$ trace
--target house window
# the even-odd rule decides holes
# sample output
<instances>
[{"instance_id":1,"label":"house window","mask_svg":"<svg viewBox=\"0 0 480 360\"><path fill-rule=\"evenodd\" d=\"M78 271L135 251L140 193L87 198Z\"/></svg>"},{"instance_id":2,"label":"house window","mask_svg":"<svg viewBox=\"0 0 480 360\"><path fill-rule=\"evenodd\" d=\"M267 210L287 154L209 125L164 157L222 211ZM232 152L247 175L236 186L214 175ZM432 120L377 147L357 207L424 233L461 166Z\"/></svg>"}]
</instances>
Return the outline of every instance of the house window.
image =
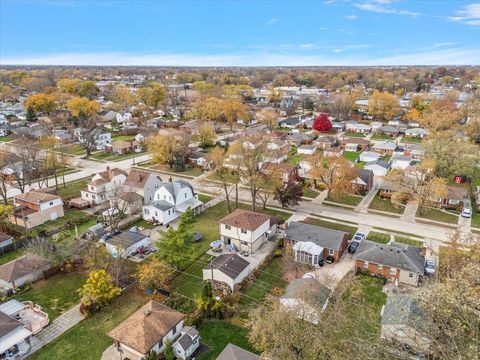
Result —
<instances>
[{"instance_id":1,"label":"house window","mask_svg":"<svg viewBox=\"0 0 480 360\"><path fill-rule=\"evenodd\" d=\"M87 194L86 192L85 195L88 199L89 195L88 192Z\"/></svg>"},{"instance_id":2,"label":"house window","mask_svg":"<svg viewBox=\"0 0 480 360\"><path fill-rule=\"evenodd\" d=\"M187 197L187 193L185 193L185 200Z\"/></svg>"},{"instance_id":3,"label":"house window","mask_svg":"<svg viewBox=\"0 0 480 360\"><path fill-rule=\"evenodd\" d=\"M333 249L329 249L328 252L329 255L333 256L334 254L334 250Z\"/></svg>"},{"instance_id":4,"label":"house window","mask_svg":"<svg viewBox=\"0 0 480 360\"><path fill-rule=\"evenodd\" d=\"M173 335L175 335L177 331L177 324L173 329Z\"/></svg>"},{"instance_id":5,"label":"house window","mask_svg":"<svg viewBox=\"0 0 480 360\"><path fill-rule=\"evenodd\" d=\"M376 267L378 267L378 270L383 270L383 265L380 264Z\"/></svg>"},{"instance_id":6,"label":"house window","mask_svg":"<svg viewBox=\"0 0 480 360\"><path fill-rule=\"evenodd\" d=\"M369 262L368 261L364 261L364 265L363 263L364 268L368 268L369 264Z\"/></svg>"},{"instance_id":7,"label":"house window","mask_svg":"<svg viewBox=\"0 0 480 360\"><path fill-rule=\"evenodd\" d=\"M92 195L92 199L95 199L96 198L95 195Z\"/></svg>"},{"instance_id":8,"label":"house window","mask_svg":"<svg viewBox=\"0 0 480 360\"><path fill-rule=\"evenodd\" d=\"M247 230L245 229L241 229L241 233L243 234L247 234Z\"/></svg>"},{"instance_id":9,"label":"house window","mask_svg":"<svg viewBox=\"0 0 480 360\"><path fill-rule=\"evenodd\" d=\"M168 209L168 215L170 215L170 209Z\"/></svg>"},{"instance_id":10,"label":"house window","mask_svg":"<svg viewBox=\"0 0 480 360\"><path fill-rule=\"evenodd\" d=\"M227 230L231 230L231 226L229 225L225 225L225 229Z\"/></svg>"},{"instance_id":11,"label":"house window","mask_svg":"<svg viewBox=\"0 0 480 360\"><path fill-rule=\"evenodd\" d=\"M48 204L51 206L53 206L53 201Z\"/></svg>"},{"instance_id":12,"label":"house window","mask_svg":"<svg viewBox=\"0 0 480 360\"><path fill-rule=\"evenodd\" d=\"M409 273L409 278L413 278L414 276L414 274L413 273Z\"/></svg>"},{"instance_id":13,"label":"house window","mask_svg":"<svg viewBox=\"0 0 480 360\"><path fill-rule=\"evenodd\" d=\"M392 275L396 275L397 271L397 269L395 268L390 268L389 274L390 273Z\"/></svg>"}]
</instances>

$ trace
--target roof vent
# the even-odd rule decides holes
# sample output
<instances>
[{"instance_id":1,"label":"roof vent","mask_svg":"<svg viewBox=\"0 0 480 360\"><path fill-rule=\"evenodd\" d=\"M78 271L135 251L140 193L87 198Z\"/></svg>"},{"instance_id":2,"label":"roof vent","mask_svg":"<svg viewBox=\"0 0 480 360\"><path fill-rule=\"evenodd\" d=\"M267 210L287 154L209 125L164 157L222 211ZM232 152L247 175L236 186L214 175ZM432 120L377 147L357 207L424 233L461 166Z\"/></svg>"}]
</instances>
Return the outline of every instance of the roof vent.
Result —
<instances>
[{"instance_id":1,"label":"roof vent","mask_svg":"<svg viewBox=\"0 0 480 360\"><path fill-rule=\"evenodd\" d=\"M149 310L144 310L144 316L147 317L151 314L151 311Z\"/></svg>"}]
</instances>

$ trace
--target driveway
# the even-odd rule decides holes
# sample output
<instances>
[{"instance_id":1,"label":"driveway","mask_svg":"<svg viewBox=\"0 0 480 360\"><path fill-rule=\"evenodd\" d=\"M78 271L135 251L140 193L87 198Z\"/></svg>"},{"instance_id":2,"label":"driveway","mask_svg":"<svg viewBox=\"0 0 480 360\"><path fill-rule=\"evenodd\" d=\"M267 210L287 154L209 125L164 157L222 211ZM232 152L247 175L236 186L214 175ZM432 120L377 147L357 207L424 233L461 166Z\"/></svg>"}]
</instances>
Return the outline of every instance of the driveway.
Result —
<instances>
[{"instance_id":1,"label":"driveway","mask_svg":"<svg viewBox=\"0 0 480 360\"><path fill-rule=\"evenodd\" d=\"M350 271L354 271L355 267L355 261L352 255L346 251L343 255L338 263L328 264L315 270L316 278L323 284L329 288L333 290L340 282Z\"/></svg>"}]
</instances>

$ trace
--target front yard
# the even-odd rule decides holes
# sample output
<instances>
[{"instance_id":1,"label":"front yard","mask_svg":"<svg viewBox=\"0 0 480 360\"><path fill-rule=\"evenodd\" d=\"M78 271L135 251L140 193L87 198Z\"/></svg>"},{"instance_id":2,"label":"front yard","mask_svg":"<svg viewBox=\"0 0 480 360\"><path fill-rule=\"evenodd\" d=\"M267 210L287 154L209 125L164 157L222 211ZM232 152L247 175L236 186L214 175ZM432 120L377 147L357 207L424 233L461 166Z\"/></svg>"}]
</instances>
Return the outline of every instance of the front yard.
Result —
<instances>
[{"instance_id":1,"label":"front yard","mask_svg":"<svg viewBox=\"0 0 480 360\"><path fill-rule=\"evenodd\" d=\"M381 199L377 193L371 202L368 208L374 210L388 212L400 215L404 213L405 207L404 205L395 205L388 199Z\"/></svg>"},{"instance_id":2,"label":"front yard","mask_svg":"<svg viewBox=\"0 0 480 360\"><path fill-rule=\"evenodd\" d=\"M417 212L416 216L420 218L425 219L437 221L452 224L457 224L459 219L456 215L443 211L439 209L431 208L426 208L428 209L424 209L423 214L421 213L420 208Z\"/></svg>"},{"instance_id":3,"label":"front yard","mask_svg":"<svg viewBox=\"0 0 480 360\"><path fill-rule=\"evenodd\" d=\"M372 231L370 231L367 236L367 239L378 243L387 244L390 240L390 236L389 234Z\"/></svg>"},{"instance_id":4,"label":"front yard","mask_svg":"<svg viewBox=\"0 0 480 360\"><path fill-rule=\"evenodd\" d=\"M91 155L90 159L105 162L114 162L128 159L132 159L132 163L134 157L138 157L143 155L147 152L143 151L139 153L133 153L119 154L102 151L98 151L100 152L96 152Z\"/></svg>"},{"instance_id":5,"label":"front yard","mask_svg":"<svg viewBox=\"0 0 480 360\"><path fill-rule=\"evenodd\" d=\"M344 193L346 194L341 194L334 198L330 197L326 198L326 200L332 202L344 205L352 206L356 206L362 201L363 197L363 196L351 194L348 194Z\"/></svg>"},{"instance_id":6,"label":"front yard","mask_svg":"<svg viewBox=\"0 0 480 360\"><path fill-rule=\"evenodd\" d=\"M79 144L66 144L68 145L63 145L55 148L55 151L61 153L65 153L63 154L82 156L86 154L86 153L83 147Z\"/></svg>"},{"instance_id":7,"label":"front yard","mask_svg":"<svg viewBox=\"0 0 480 360\"><path fill-rule=\"evenodd\" d=\"M204 194L198 194L198 197L201 202L206 203L214 198L213 197L213 196L208 195Z\"/></svg>"},{"instance_id":8,"label":"front yard","mask_svg":"<svg viewBox=\"0 0 480 360\"><path fill-rule=\"evenodd\" d=\"M61 183L57 191L57 195L61 197L63 199L69 199L80 196L80 191L82 190L86 190L88 182L90 181L90 178L85 178L66 183L64 187Z\"/></svg>"},{"instance_id":9,"label":"front yard","mask_svg":"<svg viewBox=\"0 0 480 360\"><path fill-rule=\"evenodd\" d=\"M31 288L13 296L16 299L20 301L31 301L40 305L45 312L49 315L50 321L56 318L61 314L76 305L80 300L77 290L84 284L86 277L84 274L73 272L60 272L47 279L38 281L32 284Z\"/></svg>"},{"instance_id":10,"label":"front yard","mask_svg":"<svg viewBox=\"0 0 480 360\"><path fill-rule=\"evenodd\" d=\"M142 167L146 167L149 169L156 170L161 172L172 173L178 174L179 176L183 176L191 178L197 177L203 174L203 170L201 168L188 166L185 170L181 171L178 171L174 169L169 167L168 165L158 164L153 164L151 162L147 163L141 164Z\"/></svg>"}]
</instances>

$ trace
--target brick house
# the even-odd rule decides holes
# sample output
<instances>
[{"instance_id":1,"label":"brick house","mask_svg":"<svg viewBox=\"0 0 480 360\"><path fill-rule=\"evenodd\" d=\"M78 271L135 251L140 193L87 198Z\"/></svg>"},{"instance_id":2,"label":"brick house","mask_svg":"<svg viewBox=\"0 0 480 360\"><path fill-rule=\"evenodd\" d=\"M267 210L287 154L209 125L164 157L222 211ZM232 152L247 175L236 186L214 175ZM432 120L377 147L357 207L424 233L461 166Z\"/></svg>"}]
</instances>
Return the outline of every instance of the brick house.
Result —
<instances>
[{"instance_id":1,"label":"brick house","mask_svg":"<svg viewBox=\"0 0 480 360\"><path fill-rule=\"evenodd\" d=\"M367 240L363 240L360 244L354 256L356 263L356 270L366 272L372 275L379 276L401 283L414 286L418 286L421 277L424 273L425 256L424 255L425 250L417 247L394 242L389 245L374 242Z\"/></svg>"},{"instance_id":2,"label":"brick house","mask_svg":"<svg viewBox=\"0 0 480 360\"><path fill-rule=\"evenodd\" d=\"M292 221L286 227L285 244L292 247L295 261L316 266L318 265L318 261L323 258L325 260L330 256L334 258L334 262L338 262L346 249L348 245L348 233L304 223Z\"/></svg>"}]
</instances>

